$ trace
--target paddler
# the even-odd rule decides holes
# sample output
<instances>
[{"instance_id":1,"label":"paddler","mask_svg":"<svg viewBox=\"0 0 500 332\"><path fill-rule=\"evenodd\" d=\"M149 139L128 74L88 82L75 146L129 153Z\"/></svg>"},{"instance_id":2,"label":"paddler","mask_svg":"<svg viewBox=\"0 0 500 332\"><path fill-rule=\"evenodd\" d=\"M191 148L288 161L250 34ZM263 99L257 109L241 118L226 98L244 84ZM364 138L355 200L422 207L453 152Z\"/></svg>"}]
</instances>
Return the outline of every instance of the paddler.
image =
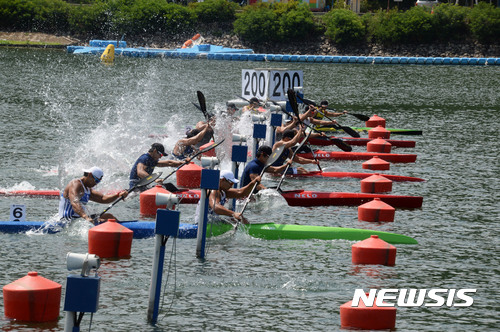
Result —
<instances>
[{"instance_id":1,"label":"paddler","mask_svg":"<svg viewBox=\"0 0 500 332\"><path fill-rule=\"evenodd\" d=\"M134 187L137 182L141 179L151 175L156 167L177 167L183 164L185 162L178 160L160 160L161 157L169 155L165 151L164 146L160 143L154 143L151 147L148 152L142 155L137 159L132 168L130 173L129 182L129 188ZM161 179L157 179L156 182L161 183ZM188 157L185 161L191 161ZM145 190L148 188L145 187L141 190Z\"/></svg>"},{"instance_id":2,"label":"paddler","mask_svg":"<svg viewBox=\"0 0 500 332\"><path fill-rule=\"evenodd\" d=\"M201 131L203 130L204 126L208 123L209 127L208 126L207 130L204 135L198 143L196 143L194 147L199 151L200 147L210 142L214 135L214 131L213 129L215 125L215 121L216 119L214 115L213 114L209 114L209 118L207 123L206 121L199 121L196 125L195 129Z\"/></svg>"},{"instance_id":3,"label":"paddler","mask_svg":"<svg viewBox=\"0 0 500 332\"><path fill-rule=\"evenodd\" d=\"M258 177L259 177L273 151L270 146L263 145L259 147L256 154L256 158L249 162L246 166L242 174L242 187L246 186L252 181ZM288 160L286 163L278 167L274 166L269 166L266 170L266 172L271 173L279 173L284 171L288 164L292 164L292 160ZM266 189L266 187L260 183L259 183L255 191Z\"/></svg>"},{"instance_id":4,"label":"paddler","mask_svg":"<svg viewBox=\"0 0 500 332\"><path fill-rule=\"evenodd\" d=\"M172 154L174 157L180 160L186 160L188 157L196 152L194 146L202 140L207 133L209 129L212 129L208 123L204 123L199 127L202 129L192 129L187 132L185 138L179 140L174 147Z\"/></svg>"},{"instance_id":5,"label":"paddler","mask_svg":"<svg viewBox=\"0 0 500 332\"><path fill-rule=\"evenodd\" d=\"M230 217L247 225L248 222L241 213L234 212L224 206L227 200L231 198L243 198L248 196L256 183L260 183L261 177L257 176L246 185L240 188L234 188L232 187L240 181L236 179L232 171L226 170L220 170L219 190L212 190L208 197L209 201L209 208L208 215L222 215ZM196 219L197 221L200 209L200 204L198 203L196 214Z\"/></svg>"},{"instance_id":6,"label":"paddler","mask_svg":"<svg viewBox=\"0 0 500 332\"><path fill-rule=\"evenodd\" d=\"M260 108L260 103L258 99L256 97L252 97L249 101L249 105L247 105L242 108L242 112L243 114L246 112L251 112L251 114L259 114L266 111L261 106Z\"/></svg>"},{"instance_id":7,"label":"paddler","mask_svg":"<svg viewBox=\"0 0 500 332\"><path fill-rule=\"evenodd\" d=\"M324 126L326 127L338 124L336 120L323 120L324 115L322 113L321 115L322 110L318 108L313 105L309 105L309 107L306 112L300 115L301 120L306 124L308 124L318 126Z\"/></svg>"},{"instance_id":8,"label":"paddler","mask_svg":"<svg viewBox=\"0 0 500 332\"><path fill-rule=\"evenodd\" d=\"M284 150L281 156L272 166L277 167L283 165L288 158L293 155L292 147L299 143L300 139L304 137L303 132L293 129L287 129L283 134L282 140L279 141L274 144L273 149L274 150L283 145L285 146ZM302 164L319 164L318 160L304 158L297 155L295 155L292 161ZM289 167L286 174L305 174L309 172L302 167Z\"/></svg>"},{"instance_id":9,"label":"paddler","mask_svg":"<svg viewBox=\"0 0 500 332\"><path fill-rule=\"evenodd\" d=\"M118 193L105 195L93 189L103 178L103 172L101 168L93 166L92 168L84 170L83 176L79 178L71 180L60 195L59 214L60 221L65 222L71 221L80 217L94 224L105 221L109 219L116 219L112 214L106 213L100 216L98 220L95 220L96 215L90 215L86 209L86 205L90 200L99 203L111 203L121 197L125 198L129 193L125 190Z\"/></svg>"},{"instance_id":10,"label":"paddler","mask_svg":"<svg viewBox=\"0 0 500 332\"><path fill-rule=\"evenodd\" d=\"M331 117L336 117L341 116L348 113L347 112L345 109L343 112L335 112L327 109L328 105L329 105L328 101L325 100L320 102L320 106L318 108L318 113L316 116L317 119L323 119L324 116Z\"/></svg>"}]
</instances>

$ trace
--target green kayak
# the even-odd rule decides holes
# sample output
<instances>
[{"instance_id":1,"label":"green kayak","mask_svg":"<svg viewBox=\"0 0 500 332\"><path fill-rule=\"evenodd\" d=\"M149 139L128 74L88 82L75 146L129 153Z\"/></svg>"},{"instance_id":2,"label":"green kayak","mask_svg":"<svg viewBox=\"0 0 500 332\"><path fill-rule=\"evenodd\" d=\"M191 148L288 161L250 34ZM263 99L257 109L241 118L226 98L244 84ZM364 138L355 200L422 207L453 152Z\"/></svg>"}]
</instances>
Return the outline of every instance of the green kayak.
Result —
<instances>
[{"instance_id":1,"label":"green kayak","mask_svg":"<svg viewBox=\"0 0 500 332\"><path fill-rule=\"evenodd\" d=\"M378 235L380 239L392 244L419 244L416 240L410 237L404 235L380 231L361 229L337 227L316 226L306 225L278 224L274 223L255 223L257 224L241 225L238 227L241 228L251 236L267 240L293 239L296 240L315 239L324 240L333 240L340 239L356 241L360 241L368 238L372 235ZM218 236L233 229L233 226L229 224L209 224L207 228L207 236Z\"/></svg>"},{"instance_id":2,"label":"green kayak","mask_svg":"<svg viewBox=\"0 0 500 332\"><path fill-rule=\"evenodd\" d=\"M423 135L423 130L408 129L388 128L384 128L387 129L391 134L406 135ZM340 131L335 128L331 127L318 127L317 130L325 132L336 132ZM373 128L367 127L350 127L356 131L363 132L367 133L370 129L374 129Z\"/></svg>"}]
</instances>

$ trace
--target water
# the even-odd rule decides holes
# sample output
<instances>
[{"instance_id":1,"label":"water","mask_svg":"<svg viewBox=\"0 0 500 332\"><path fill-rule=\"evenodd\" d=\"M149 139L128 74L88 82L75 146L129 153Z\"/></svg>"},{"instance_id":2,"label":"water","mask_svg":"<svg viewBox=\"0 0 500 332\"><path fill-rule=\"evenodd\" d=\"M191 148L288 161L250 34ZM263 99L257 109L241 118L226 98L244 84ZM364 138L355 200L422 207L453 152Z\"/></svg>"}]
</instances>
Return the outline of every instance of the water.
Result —
<instances>
[{"instance_id":1,"label":"water","mask_svg":"<svg viewBox=\"0 0 500 332\"><path fill-rule=\"evenodd\" d=\"M420 245L398 245L396 266L354 266L351 262L351 241L266 241L249 237L242 231L210 241L206 261L195 259L195 240L177 240L159 323L154 327L146 323L147 301L154 241L150 239L134 240L131 259L113 261L105 260L100 269L102 279L99 310L93 317L93 331L232 330L300 330L311 331L340 329L339 305L351 300L356 288L477 288L473 306L468 308L398 308L397 329L401 331L486 331L498 326L499 185L498 134L500 119L500 67L449 66L339 65L289 63L286 68L304 70L306 97L317 100L328 99L332 107L344 107L358 113L382 115L390 127L422 129L425 135L418 137L392 136L417 141L416 149L395 149L394 153L418 153L417 164L392 164L390 174L415 176L427 179L425 183L393 183L393 193L424 196L424 207L417 210L396 210L395 223L375 224L357 221L357 207L289 208L283 199L268 193L245 213L250 220L377 229L413 236ZM106 176L97 189L104 191L126 188L129 167L155 141L163 142L170 150L188 126L204 118L190 103L196 100L196 90L204 91L209 109L220 112L226 100L241 94L241 70L275 66L267 63L193 60L118 58L115 66L103 67L95 56L76 56L53 50L2 49L0 53L0 116L3 120L0 135L0 190L33 189L59 189L89 166L100 165ZM2 265L1 284L6 285L33 270L64 287L66 277L65 258L66 252L86 253L88 224L77 222L68 229L56 235L30 234L0 234ZM26 204L28 220L52 220L57 212L57 200L0 197L0 219L8 221L10 204ZM359 191L358 180L285 180L284 189L300 188L323 191ZM0 322L4 330L62 330L64 319L54 324L27 324L12 322L4 318ZM113 211L121 219L138 219L138 197L114 206ZM361 171L360 162L322 162L324 170ZM191 222L194 214L193 204L180 207L182 222ZM345 116L341 124L357 126L364 125L353 117ZM218 126L219 137L228 136L227 127ZM149 138L152 133L169 134L167 138ZM88 329L89 318L86 314L81 329ZM167 264L172 249L170 241L167 245ZM239 123L239 130L247 134L250 130ZM106 206L92 205L96 213Z\"/></svg>"}]
</instances>

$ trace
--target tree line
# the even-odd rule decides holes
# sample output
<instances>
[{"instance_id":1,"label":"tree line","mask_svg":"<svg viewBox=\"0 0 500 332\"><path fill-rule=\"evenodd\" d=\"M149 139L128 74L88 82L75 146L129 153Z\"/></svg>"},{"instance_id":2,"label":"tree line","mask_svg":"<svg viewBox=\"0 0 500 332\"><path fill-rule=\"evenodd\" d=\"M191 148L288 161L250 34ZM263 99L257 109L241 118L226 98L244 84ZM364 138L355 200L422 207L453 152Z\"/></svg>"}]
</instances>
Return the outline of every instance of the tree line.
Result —
<instances>
[{"instance_id":1,"label":"tree line","mask_svg":"<svg viewBox=\"0 0 500 332\"><path fill-rule=\"evenodd\" d=\"M130 38L148 35L166 38L182 33L210 32L214 35L228 33L235 34L248 43L285 42L299 42L325 36L338 45L373 43L388 45L420 43L468 41L486 44L500 44L500 9L487 2L481 2L472 8L445 3L433 7L407 6L408 10L373 8L361 16L345 8L343 1L337 1L331 10L324 15L314 15L306 4L293 1L286 3L262 3L241 7L238 3L224 0L208 0L183 4L159 0L74 0L70 2L59 0L0 0L0 29L10 31L25 31L64 34L92 39L114 38L125 35Z\"/></svg>"}]
</instances>

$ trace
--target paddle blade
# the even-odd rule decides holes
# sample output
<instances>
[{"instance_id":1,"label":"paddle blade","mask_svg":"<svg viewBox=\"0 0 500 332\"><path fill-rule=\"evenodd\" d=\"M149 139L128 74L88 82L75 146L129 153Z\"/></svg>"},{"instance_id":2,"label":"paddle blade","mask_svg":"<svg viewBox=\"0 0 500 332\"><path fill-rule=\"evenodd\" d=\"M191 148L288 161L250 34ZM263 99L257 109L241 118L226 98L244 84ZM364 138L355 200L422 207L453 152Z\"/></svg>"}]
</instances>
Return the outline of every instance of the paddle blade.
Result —
<instances>
[{"instance_id":1,"label":"paddle blade","mask_svg":"<svg viewBox=\"0 0 500 332\"><path fill-rule=\"evenodd\" d=\"M344 126L340 126L341 129L348 134L353 137L358 138L360 137L360 134L356 131L350 127Z\"/></svg>"},{"instance_id":2,"label":"paddle blade","mask_svg":"<svg viewBox=\"0 0 500 332\"><path fill-rule=\"evenodd\" d=\"M342 150L346 152L350 152L352 151L352 147L346 143L342 140L337 138L331 138L332 143L333 143Z\"/></svg>"},{"instance_id":3,"label":"paddle blade","mask_svg":"<svg viewBox=\"0 0 500 332\"><path fill-rule=\"evenodd\" d=\"M163 187L168 191L174 193L180 191L174 184L170 183L166 182L168 183L163 183Z\"/></svg>"},{"instance_id":4,"label":"paddle blade","mask_svg":"<svg viewBox=\"0 0 500 332\"><path fill-rule=\"evenodd\" d=\"M292 90L294 89L288 89L287 92L288 99L295 116L299 119L299 123L300 121L300 119L299 114L297 101L295 91Z\"/></svg>"},{"instance_id":5,"label":"paddle blade","mask_svg":"<svg viewBox=\"0 0 500 332\"><path fill-rule=\"evenodd\" d=\"M199 102L199 103L201 110L205 117L208 122L209 118L207 111L205 98L204 94L200 91L197 91L197 95Z\"/></svg>"},{"instance_id":6,"label":"paddle blade","mask_svg":"<svg viewBox=\"0 0 500 332\"><path fill-rule=\"evenodd\" d=\"M369 117L365 115L361 114L359 114L347 112L347 114L351 115L357 118L362 121L368 121L369 119Z\"/></svg>"},{"instance_id":7,"label":"paddle blade","mask_svg":"<svg viewBox=\"0 0 500 332\"><path fill-rule=\"evenodd\" d=\"M129 188L129 192L136 188L145 186L153 182L157 179L162 175L162 172L158 172L160 173L154 173L144 178L143 178L135 184L135 186L130 189Z\"/></svg>"}]
</instances>

